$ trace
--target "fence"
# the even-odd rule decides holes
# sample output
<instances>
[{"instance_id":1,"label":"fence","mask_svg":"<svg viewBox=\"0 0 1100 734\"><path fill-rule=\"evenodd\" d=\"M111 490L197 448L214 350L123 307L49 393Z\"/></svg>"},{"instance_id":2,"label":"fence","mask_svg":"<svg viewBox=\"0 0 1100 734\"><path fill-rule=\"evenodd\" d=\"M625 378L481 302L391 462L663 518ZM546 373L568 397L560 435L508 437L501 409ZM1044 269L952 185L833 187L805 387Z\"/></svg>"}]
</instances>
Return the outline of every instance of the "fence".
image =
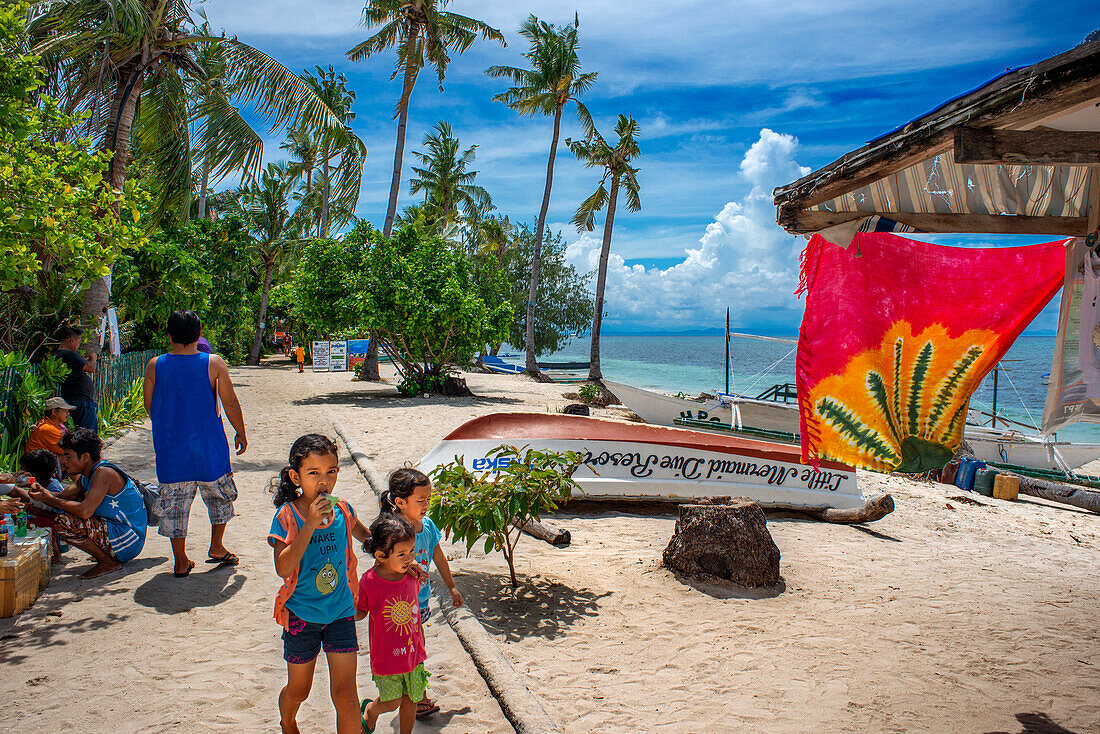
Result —
<instances>
[{"instance_id":1,"label":"fence","mask_svg":"<svg viewBox=\"0 0 1100 734\"><path fill-rule=\"evenodd\" d=\"M93 377L93 382L97 403L100 407L117 401L126 394L135 380L143 377L146 365L151 358L161 353L155 349L139 352L132 352L116 356L105 354L100 356ZM13 368L0 369L0 418L6 418L6 414L11 406L12 392L18 383L20 370Z\"/></svg>"}]
</instances>

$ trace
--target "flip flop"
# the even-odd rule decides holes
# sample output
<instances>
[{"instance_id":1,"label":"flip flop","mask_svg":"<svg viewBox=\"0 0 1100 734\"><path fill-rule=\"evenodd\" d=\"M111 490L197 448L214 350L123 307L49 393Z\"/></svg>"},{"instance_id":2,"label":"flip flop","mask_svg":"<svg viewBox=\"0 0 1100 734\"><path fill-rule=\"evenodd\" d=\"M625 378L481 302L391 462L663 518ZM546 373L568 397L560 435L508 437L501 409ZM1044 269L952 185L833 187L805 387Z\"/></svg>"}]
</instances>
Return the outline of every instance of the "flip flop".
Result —
<instances>
[{"instance_id":1,"label":"flip flop","mask_svg":"<svg viewBox=\"0 0 1100 734\"><path fill-rule=\"evenodd\" d=\"M220 557L210 557L204 561L208 564L216 564L220 566L236 566L239 562L239 558L234 554L228 551L226 554Z\"/></svg>"},{"instance_id":2,"label":"flip flop","mask_svg":"<svg viewBox=\"0 0 1100 734\"><path fill-rule=\"evenodd\" d=\"M187 577L190 573L195 567L195 564L192 560L185 572L173 572L173 576L179 578Z\"/></svg>"},{"instance_id":3,"label":"flip flop","mask_svg":"<svg viewBox=\"0 0 1100 734\"><path fill-rule=\"evenodd\" d=\"M367 734L374 734L374 729L370 727L366 724L365 718L361 718L361 722L363 730ZM367 698L362 700L361 705L361 716L365 714L365 710L368 705L372 702L372 699Z\"/></svg>"},{"instance_id":4,"label":"flip flop","mask_svg":"<svg viewBox=\"0 0 1100 734\"><path fill-rule=\"evenodd\" d=\"M416 718L423 718L431 716L439 712L440 708L437 704L429 699L426 698L421 701L417 702L417 707ZM423 705L424 709L420 709Z\"/></svg>"}]
</instances>

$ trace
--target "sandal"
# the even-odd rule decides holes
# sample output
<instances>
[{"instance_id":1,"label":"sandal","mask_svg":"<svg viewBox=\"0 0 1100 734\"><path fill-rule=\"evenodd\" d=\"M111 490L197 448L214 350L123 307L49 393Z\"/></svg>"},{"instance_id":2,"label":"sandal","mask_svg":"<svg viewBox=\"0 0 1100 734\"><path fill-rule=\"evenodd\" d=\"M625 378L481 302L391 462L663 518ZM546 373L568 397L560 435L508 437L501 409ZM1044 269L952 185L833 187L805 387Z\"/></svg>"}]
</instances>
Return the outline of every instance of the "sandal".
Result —
<instances>
[{"instance_id":1,"label":"sandal","mask_svg":"<svg viewBox=\"0 0 1100 734\"><path fill-rule=\"evenodd\" d=\"M219 557L209 557L205 562L208 564L216 564L220 566L235 566L239 564L239 559L234 553L229 552Z\"/></svg>"},{"instance_id":2,"label":"sandal","mask_svg":"<svg viewBox=\"0 0 1100 734\"><path fill-rule=\"evenodd\" d=\"M374 729L368 726L365 720L365 716L361 720L363 731L367 734L374 734ZM363 699L361 703L361 717L365 712L366 707L369 706L373 699Z\"/></svg>"},{"instance_id":3,"label":"sandal","mask_svg":"<svg viewBox=\"0 0 1100 734\"><path fill-rule=\"evenodd\" d=\"M440 707L433 701L426 697L417 703L417 707L416 718L425 718L434 715L440 711Z\"/></svg>"},{"instance_id":4,"label":"sandal","mask_svg":"<svg viewBox=\"0 0 1100 734\"><path fill-rule=\"evenodd\" d=\"M185 571L181 572L173 572L173 577L180 578L187 577L190 573L195 567L194 561L190 561L189 565Z\"/></svg>"}]
</instances>

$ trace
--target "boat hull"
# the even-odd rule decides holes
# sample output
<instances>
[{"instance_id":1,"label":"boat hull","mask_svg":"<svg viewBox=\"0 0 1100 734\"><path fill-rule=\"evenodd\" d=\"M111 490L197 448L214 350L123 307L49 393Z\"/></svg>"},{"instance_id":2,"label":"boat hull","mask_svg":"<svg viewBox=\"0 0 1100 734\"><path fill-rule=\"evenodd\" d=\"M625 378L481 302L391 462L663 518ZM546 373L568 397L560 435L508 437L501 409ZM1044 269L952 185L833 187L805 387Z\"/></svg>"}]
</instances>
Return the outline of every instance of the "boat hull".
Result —
<instances>
[{"instance_id":1,"label":"boat hull","mask_svg":"<svg viewBox=\"0 0 1100 734\"><path fill-rule=\"evenodd\" d=\"M852 467L825 461L818 470L800 463L798 447L730 436L556 414L500 413L474 419L455 430L421 460L419 468L426 473L441 465L460 462L473 471L493 471L502 468L488 452L503 444L546 451L577 451L584 459L573 476L588 499L637 499L682 502L718 496L746 496L766 506L814 509L863 507L864 500Z\"/></svg>"},{"instance_id":2,"label":"boat hull","mask_svg":"<svg viewBox=\"0 0 1100 734\"><path fill-rule=\"evenodd\" d=\"M715 432L728 433L731 425L736 425L730 406L716 400L700 401L666 395L605 380L606 385L626 405L648 423L655 425L673 425L676 420L692 420L694 430L708 431L699 421L715 423ZM1043 469L1061 469L1048 445L1041 437L966 424L965 438L978 458L984 461ZM796 434L799 430L799 417L796 405L746 399L737 404L742 426ZM1069 468L1075 468L1100 458L1100 444L1051 442Z\"/></svg>"}]
</instances>

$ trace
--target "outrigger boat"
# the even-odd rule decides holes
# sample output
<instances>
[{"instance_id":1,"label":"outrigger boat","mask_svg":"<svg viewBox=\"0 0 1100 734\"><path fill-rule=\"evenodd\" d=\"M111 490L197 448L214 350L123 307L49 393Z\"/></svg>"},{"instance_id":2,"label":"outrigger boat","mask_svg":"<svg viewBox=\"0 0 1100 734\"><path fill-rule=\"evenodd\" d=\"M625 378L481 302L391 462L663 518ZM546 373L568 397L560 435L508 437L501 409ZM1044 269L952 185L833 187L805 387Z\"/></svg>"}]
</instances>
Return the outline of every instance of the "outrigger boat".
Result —
<instances>
[{"instance_id":1,"label":"outrigger boat","mask_svg":"<svg viewBox=\"0 0 1100 734\"><path fill-rule=\"evenodd\" d=\"M817 469L800 463L800 452L796 446L695 431L558 414L499 413L477 418L458 427L420 461L419 468L426 473L441 465L460 462L473 471L494 471L509 458L491 457L487 453L502 444L556 451L577 451L585 458L573 477L584 491L584 498L654 500L680 502L719 496L747 496L764 506L800 509L856 509L866 506L853 467L833 462L823 461Z\"/></svg>"},{"instance_id":2,"label":"outrigger boat","mask_svg":"<svg viewBox=\"0 0 1100 734\"><path fill-rule=\"evenodd\" d=\"M628 407L648 423L655 425L680 426L691 429L726 434L737 434L793 443L798 443L799 419L797 403L765 398L770 395L786 397L785 385L775 386L756 398L719 393L713 398L704 397L696 399L667 395L605 380L604 384ZM1008 429L966 423L964 436L977 458L991 464L1014 465L1043 470L1061 470L1074 469L1100 458L1100 444L1059 441L1045 436Z\"/></svg>"},{"instance_id":3,"label":"outrigger boat","mask_svg":"<svg viewBox=\"0 0 1100 734\"><path fill-rule=\"evenodd\" d=\"M539 362L539 369L556 383L575 383L587 381L587 373L576 372L571 370L588 370L589 364L580 362L560 363ZM506 362L498 356L486 355L482 357L482 365L491 372L502 374L521 374L525 373L525 367Z\"/></svg>"}]
</instances>

